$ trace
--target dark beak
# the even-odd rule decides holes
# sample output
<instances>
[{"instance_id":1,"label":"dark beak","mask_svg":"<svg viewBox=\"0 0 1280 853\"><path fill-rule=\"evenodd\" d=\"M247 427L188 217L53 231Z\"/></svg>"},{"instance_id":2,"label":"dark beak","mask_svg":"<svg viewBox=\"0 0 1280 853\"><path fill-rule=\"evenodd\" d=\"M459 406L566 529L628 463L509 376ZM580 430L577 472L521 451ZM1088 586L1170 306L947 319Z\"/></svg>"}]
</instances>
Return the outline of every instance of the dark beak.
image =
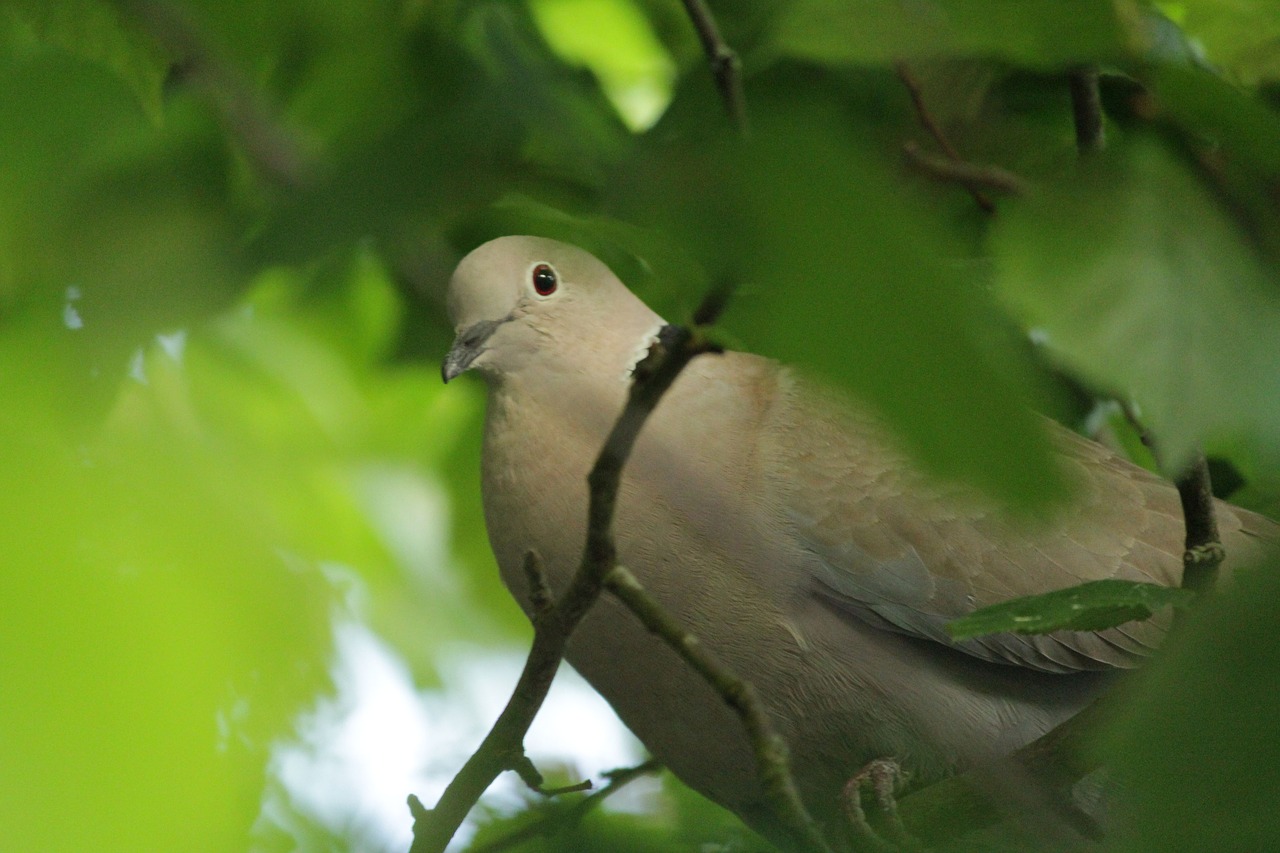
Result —
<instances>
[{"instance_id":1,"label":"dark beak","mask_svg":"<svg viewBox=\"0 0 1280 853\"><path fill-rule=\"evenodd\" d=\"M477 357L485 350L485 345L488 339L503 321L499 320L487 320L478 322L460 332L445 357L441 367L442 380L446 383L468 370Z\"/></svg>"}]
</instances>

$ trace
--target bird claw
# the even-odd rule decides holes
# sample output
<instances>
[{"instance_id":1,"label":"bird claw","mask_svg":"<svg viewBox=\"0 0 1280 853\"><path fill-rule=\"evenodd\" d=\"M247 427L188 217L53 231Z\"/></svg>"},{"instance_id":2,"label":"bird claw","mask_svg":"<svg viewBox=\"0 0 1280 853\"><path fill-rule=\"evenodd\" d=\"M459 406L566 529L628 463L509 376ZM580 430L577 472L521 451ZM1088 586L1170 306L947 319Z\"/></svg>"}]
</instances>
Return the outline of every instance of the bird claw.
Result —
<instances>
[{"instance_id":1,"label":"bird claw","mask_svg":"<svg viewBox=\"0 0 1280 853\"><path fill-rule=\"evenodd\" d=\"M860 847L870 850L887 851L912 851L922 849L920 844L906 831L898 812L895 791L906 782L907 775L893 759L883 758L871 761L847 782L841 794L841 803L848 826ZM863 804L864 792L869 793L877 811L879 831L871 825Z\"/></svg>"}]
</instances>

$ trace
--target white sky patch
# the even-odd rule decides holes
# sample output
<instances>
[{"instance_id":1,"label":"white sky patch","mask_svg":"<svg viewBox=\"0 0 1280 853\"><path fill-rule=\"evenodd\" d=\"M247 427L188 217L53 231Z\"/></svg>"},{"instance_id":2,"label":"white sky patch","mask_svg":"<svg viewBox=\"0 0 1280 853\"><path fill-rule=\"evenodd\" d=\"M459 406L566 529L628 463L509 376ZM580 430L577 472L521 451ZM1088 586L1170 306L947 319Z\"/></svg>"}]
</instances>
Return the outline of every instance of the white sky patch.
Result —
<instances>
[{"instance_id":1,"label":"white sky patch","mask_svg":"<svg viewBox=\"0 0 1280 853\"><path fill-rule=\"evenodd\" d=\"M300 739L275 748L270 768L300 808L340 836L347 827L358 827L361 836L387 850L407 850L411 841L411 819L404 799L412 791L430 808L502 710L523 664L523 655L459 646L440 660L441 690L416 691L408 670L400 658L363 624L344 622L335 626L337 658L334 673L337 698L323 700L300 724ZM535 766L567 765L600 784L602 771L642 761L643 751L602 700L576 674L564 668L525 743ZM486 796L488 804L513 809L523 804L523 784L510 773L502 775ZM455 845L471 834L464 829Z\"/></svg>"},{"instance_id":2,"label":"white sky patch","mask_svg":"<svg viewBox=\"0 0 1280 853\"><path fill-rule=\"evenodd\" d=\"M1120 404L1114 400L1098 400L1093 406L1084 419L1083 428L1086 433L1091 436L1097 436L1107 425L1113 416L1121 411Z\"/></svg>"},{"instance_id":3,"label":"white sky patch","mask_svg":"<svg viewBox=\"0 0 1280 853\"><path fill-rule=\"evenodd\" d=\"M84 322L74 303L81 298L81 290L75 286L69 286L66 290L66 301L63 308L63 323L67 328L74 331L83 328Z\"/></svg>"},{"instance_id":4,"label":"white sky patch","mask_svg":"<svg viewBox=\"0 0 1280 853\"><path fill-rule=\"evenodd\" d=\"M157 334L156 340L162 350L177 364L181 364L187 342L188 334L186 329L180 329L170 334Z\"/></svg>"},{"instance_id":5,"label":"white sky patch","mask_svg":"<svg viewBox=\"0 0 1280 853\"><path fill-rule=\"evenodd\" d=\"M450 593L458 592L447 550L450 510L448 497L442 486L416 472L395 464L374 462L362 466L358 472L358 490L369 522L380 534L382 542L406 571L437 589L443 588Z\"/></svg>"},{"instance_id":6,"label":"white sky patch","mask_svg":"<svg viewBox=\"0 0 1280 853\"><path fill-rule=\"evenodd\" d=\"M139 346L131 356L128 376L140 384L145 385L148 383L145 367L145 351Z\"/></svg>"}]
</instances>

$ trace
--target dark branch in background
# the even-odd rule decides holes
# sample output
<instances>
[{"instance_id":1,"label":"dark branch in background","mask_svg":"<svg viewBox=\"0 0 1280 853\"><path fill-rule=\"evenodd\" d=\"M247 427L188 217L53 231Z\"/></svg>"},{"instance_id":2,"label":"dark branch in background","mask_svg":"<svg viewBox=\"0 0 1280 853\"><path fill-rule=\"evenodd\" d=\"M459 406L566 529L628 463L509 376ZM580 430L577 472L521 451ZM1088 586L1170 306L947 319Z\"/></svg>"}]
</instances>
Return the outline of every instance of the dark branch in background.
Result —
<instances>
[{"instance_id":1,"label":"dark branch in background","mask_svg":"<svg viewBox=\"0 0 1280 853\"><path fill-rule=\"evenodd\" d=\"M613 524L622 471L644 423L687 364L700 354L719 351L705 336L701 326L715 321L727 298L723 289L711 293L694 315L699 325L692 329L666 325L648 354L637 366L626 405L607 438L588 477L589 491L587 540L577 572L559 598L551 596L536 554L527 554L524 565L533 604L534 639L526 664L511 698L483 742L450 783L434 809L429 811L411 794L408 805L415 819L411 853L441 853L486 789L503 770L514 769L540 784L523 753L523 739L548 691L573 630L599 598L606 585L615 590L627 587L619 596L648 626L672 622L635 582L623 583L617 564ZM699 671L712 676L725 701L743 714L760 760L762 779L768 792L780 792L770 805L799 848L822 850L826 848L796 795L784 752L753 691L710 661L695 655ZM660 633L683 654L698 643L679 627Z\"/></svg>"},{"instance_id":2,"label":"dark branch in background","mask_svg":"<svg viewBox=\"0 0 1280 853\"><path fill-rule=\"evenodd\" d=\"M216 108L224 127L257 174L268 182L288 188L303 187L314 174L317 165L306 150L298 134L286 127L261 96L216 49L211 39L184 10L174 4L155 0L126 0L122 7L176 60L169 81L189 85L205 94Z\"/></svg>"},{"instance_id":3,"label":"dark branch in background","mask_svg":"<svg viewBox=\"0 0 1280 853\"><path fill-rule=\"evenodd\" d=\"M1105 144L1105 137L1103 115L1099 86L1099 77L1097 69L1093 67L1083 67L1072 70L1068 75L1073 111L1077 148L1082 155L1103 150Z\"/></svg>"},{"instance_id":4,"label":"dark branch in background","mask_svg":"<svg viewBox=\"0 0 1280 853\"><path fill-rule=\"evenodd\" d=\"M935 141L950 160L957 161L963 160L959 153L950 142L928 109L924 101L921 84L908 65L904 62L898 62L895 67L898 76L908 90L917 118L921 125Z\"/></svg>"},{"instance_id":5,"label":"dark branch in background","mask_svg":"<svg viewBox=\"0 0 1280 853\"><path fill-rule=\"evenodd\" d=\"M1026 193L1027 184L1021 177L1007 170L995 166L976 164L927 153L911 140L902 145L903 153L911 163L926 175L942 180L961 184L973 192L983 188L1015 195ZM991 200L983 195L989 205Z\"/></svg>"},{"instance_id":6,"label":"dark branch in background","mask_svg":"<svg viewBox=\"0 0 1280 853\"><path fill-rule=\"evenodd\" d=\"M739 132L745 134L748 130L748 122L741 76L741 64L736 52L730 48L721 36L714 17L703 0L683 0L687 12L699 37L730 119Z\"/></svg>"},{"instance_id":7,"label":"dark branch in background","mask_svg":"<svg viewBox=\"0 0 1280 853\"><path fill-rule=\"evenodd\" d=\"M968 164L951 143L933 117L924 101L920 83L906 62L900 62L895 66L898 76L908 90L917 118L922 126L935 141L946 157L945 161L934 158L927 158L914 143L904 143L904 153L919 166L923 167L936 177L941 177L961 183L984 212L991 213L995 211L995 204L982 190L982 186L990 186L988 182L972 180L972 174L985 168ZM949 169L939 170L939 164L949 162Z\"/></svg>"},{"instance_id":8,"label":"dark branch in background","mask_svg":"<svg viewBox=\"0 0 1280 853\"><path fill-rule=\"evenodd\" d=\"M1210 472L1204 454L1198 452L1185 471L1175 480L1184 516L1185 532L1182 587L1200 592L1209 591L1216 582L1218 571L1226 555L1217 524ZM1163 469L1164 463L1155 438L1139 417L1130 403L1120 403L1126 419L1138 434L1143 443L1151 452L1158 466Z\"/></svg>"},{"instance_id":9,"label":"dark branch in background","mask_svg":"<svg viewBox=\"0 0 1280 853\"><path fill-rule=\"evenodd\" d=\"M1186 471L1176 482L1183 510L1186 528L1182 587L1206 593L1215 584L1219 568L1225 557L1225 549L1221 542L1216 518L1210 473L1206 459L1202 453L1198 453Z\"/></svg>"},{"instance_id":10,"label":"dark branch in background","mask_svg":"<svg viewBox=\"0 0 1280 853\"><path fill-rule=\"evenodd\" d=\"M468 853L497 853L520 845L536 837L549 837L577 825L591 811L597 807L608 797L640 777L661 771L661 763L651 759L639 765L607 772L603 775L609 780L605 786L562 810L553 813L540 820L535 821L489 843L471 846Z\"/></svg>"}]
</instances>

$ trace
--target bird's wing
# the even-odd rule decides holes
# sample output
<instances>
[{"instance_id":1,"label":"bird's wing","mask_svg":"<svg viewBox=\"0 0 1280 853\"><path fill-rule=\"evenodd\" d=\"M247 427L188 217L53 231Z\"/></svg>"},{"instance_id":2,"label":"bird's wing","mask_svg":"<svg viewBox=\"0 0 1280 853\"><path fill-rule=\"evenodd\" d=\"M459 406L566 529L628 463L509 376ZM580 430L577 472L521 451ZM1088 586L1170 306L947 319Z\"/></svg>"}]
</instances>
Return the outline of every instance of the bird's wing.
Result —
<instances>
[{"instance_id":1,"label":"bird's wing","mask_svg":"<svg viewBox=\"0 0 1280 853\"><path fill-rule=\"evenodd\" d=\"M1054 423L1050 427L1065 472L1076 488L1075 498L1046 523L1031 527L1020 526L971 488L940 484L922 475L892 443L873 417L837 407L783 373L770 423L762 432L760 452L778 518L811 556L817 589L850 613L887 629L944 643L986 660L1057 672L1133 667L1153 651L1167 632L1169 613L1098 632L1060 632L1035 636L1008 633L955 642L945 632L946 623L990 604L1108 578L1176 585L1181 577L1184 530L1178 494L1171 484ZM1224 504L1219 520L1225 540L1240 533L1241 517Z\"/></svg>"}]
</instances>

